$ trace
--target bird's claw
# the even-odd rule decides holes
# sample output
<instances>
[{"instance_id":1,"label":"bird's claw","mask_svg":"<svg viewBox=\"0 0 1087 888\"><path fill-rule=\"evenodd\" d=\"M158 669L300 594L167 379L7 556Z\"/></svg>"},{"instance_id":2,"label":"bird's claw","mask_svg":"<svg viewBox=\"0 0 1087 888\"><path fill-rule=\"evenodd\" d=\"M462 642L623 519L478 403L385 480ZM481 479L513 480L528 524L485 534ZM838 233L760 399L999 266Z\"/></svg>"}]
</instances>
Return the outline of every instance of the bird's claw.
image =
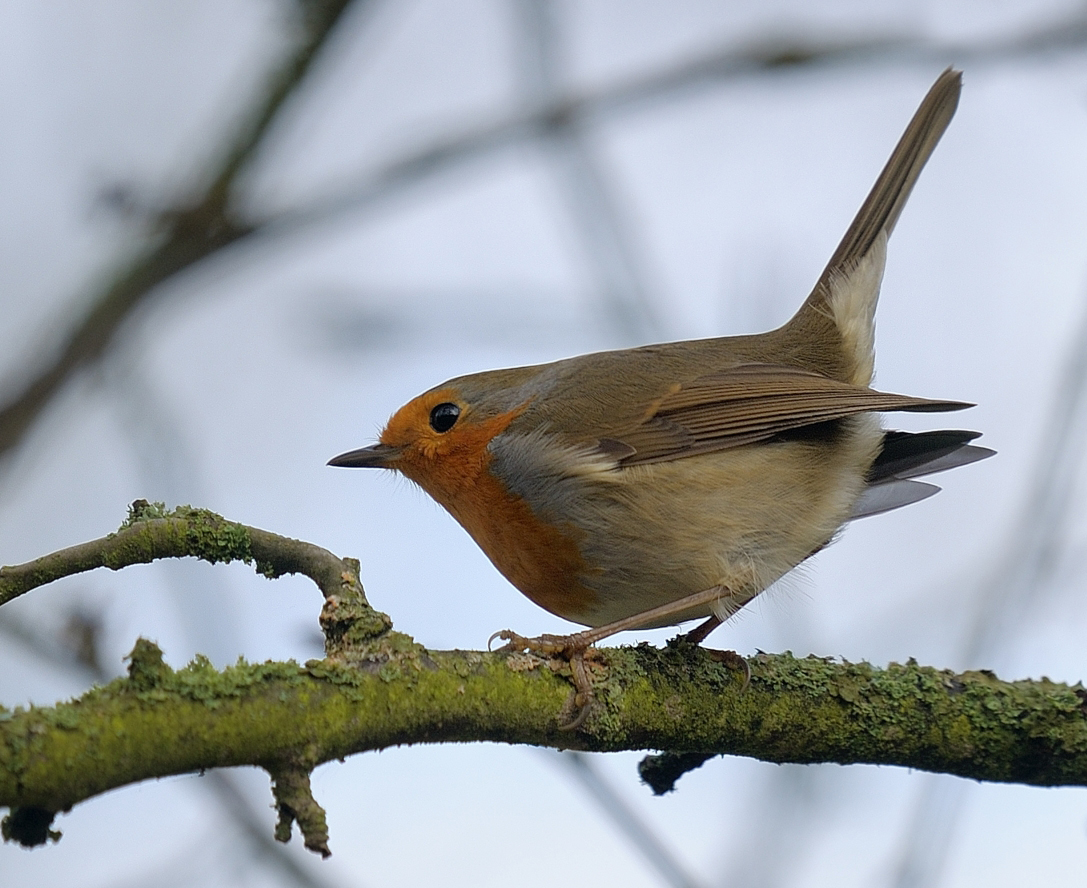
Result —
<instances>
[{"instance_id":1,"label":"bird's claw","mask_svg":"<svg viewBox=\"0 0 1087 888\"><path fill-rule=\"evenodd\" d=\"M507 642L500 650L526 651L545 656L554 656L567 657L578 652L584 652L592 642L582 637L588 633L576 633L568 635L543 634L535 637L524 637L510 630L502 630L492 634L488 640L488 650L496 638Z\"/></svg>"},{"instance_id":2,"label":"bird's claw","mask_svg":"<svg viewBox=\"0 0 1087 888\"><path fill-rule=\"evenodd\" d=\"M594 699L591 680L585 664L586 655L594 649L590 647L592 640L587 637L588 633L576 633L568 635L545 634L534 637L524 637L510 630L501 630L493 634L488 641L488 650L495 639L500 639L507 643L498 650L513 652L526 651L550 658L562 660L569 665L574 686L572 703L575 713L571 721L560 726L560 730L572 731L582 726L589 715Z\"/></svg>"}]
</instances>

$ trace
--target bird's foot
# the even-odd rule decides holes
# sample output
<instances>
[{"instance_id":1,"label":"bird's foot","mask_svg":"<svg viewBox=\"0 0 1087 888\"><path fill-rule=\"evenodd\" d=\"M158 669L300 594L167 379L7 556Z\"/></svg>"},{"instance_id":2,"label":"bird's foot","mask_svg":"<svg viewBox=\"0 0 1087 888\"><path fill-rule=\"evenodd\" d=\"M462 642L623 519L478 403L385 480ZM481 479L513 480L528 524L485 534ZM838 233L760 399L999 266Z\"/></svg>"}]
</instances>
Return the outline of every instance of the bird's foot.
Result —
<instances>
[{"instance_id":1,"label":"bird's foot","mask_svg":"<svg viewBox=\"0 0 1087 888\"><path fill-rule=\"evenodd\" d=\"M590 713L594 700L593 690L586 659L592 659L597 656L597 649L590 646L597 640L597 633L591 630L567 635L544 634L536 637L525 637L509 630L503 630L493 634L488 641L488 648L496 638L507 643L499 650L522 652L526 651L564 662L569 665L574 686L571 704L574 714L570 721L560 726L560 730L572 731L582 726Z\"/></svg>"}]
</instances>

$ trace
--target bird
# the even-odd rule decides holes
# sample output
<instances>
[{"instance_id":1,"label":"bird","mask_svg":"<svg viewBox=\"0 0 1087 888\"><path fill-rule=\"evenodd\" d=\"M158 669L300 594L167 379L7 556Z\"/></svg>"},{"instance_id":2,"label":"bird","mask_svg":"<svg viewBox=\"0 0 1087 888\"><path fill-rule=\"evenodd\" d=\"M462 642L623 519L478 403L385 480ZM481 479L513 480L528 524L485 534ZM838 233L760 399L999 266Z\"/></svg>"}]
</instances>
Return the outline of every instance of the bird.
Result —
<instances>
[{"instance_id":1,"label":"bird","mask_svg":"<svg viewBox=\"0 0 1087 888\"><path fill-rule=\"evenodd\" d=\"M411 400L392 415L375 443L330 459L331 466L392 469L416 483L459 522L507 579L537 605L588 630L527 639L508 630L494 634L516 647L575 658L615 632L704 620L686 636L696 643L783 575L829 544L847 522L917 502L940 489L915 478L990 457L994 451L971 444L979 433L957 429L913 433L882 429L878 413L896 411L956 411L973 404L885 393L871 388L874 368L874 315L885 265L887 241L924 165L956 112L962 73L948 67L932 85L810 294L787 324L766 333L673 342L588 354L533 366L485 371L448 380Z\"/></svg>"}]
</instances>

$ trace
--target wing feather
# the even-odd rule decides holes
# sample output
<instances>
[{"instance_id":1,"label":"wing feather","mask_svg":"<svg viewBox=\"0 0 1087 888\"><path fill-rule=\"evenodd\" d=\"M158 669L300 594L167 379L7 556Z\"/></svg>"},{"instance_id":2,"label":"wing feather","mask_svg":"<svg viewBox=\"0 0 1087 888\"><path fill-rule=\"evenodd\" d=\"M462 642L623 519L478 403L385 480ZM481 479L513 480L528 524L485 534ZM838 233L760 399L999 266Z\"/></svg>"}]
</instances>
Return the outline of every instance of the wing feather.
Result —
<instances>
[{"instance_id":1,"label":"wing feather","mask_svg":"<svg viewBox=\"0 0 1087 888\"><path fill-rule=\"evenodd\" d=\"M822 375L787 366L750 363L707 374L665 395L646 419L622 433L599 443L602 448L614 453L625 452L618 464L625 466L664 461L752 444L791 430L830 421L865 412L898 411L946 411L962 409L972 405L951 401L940 401L885 393L835 380Z\"/></svg>"}]
</instances>

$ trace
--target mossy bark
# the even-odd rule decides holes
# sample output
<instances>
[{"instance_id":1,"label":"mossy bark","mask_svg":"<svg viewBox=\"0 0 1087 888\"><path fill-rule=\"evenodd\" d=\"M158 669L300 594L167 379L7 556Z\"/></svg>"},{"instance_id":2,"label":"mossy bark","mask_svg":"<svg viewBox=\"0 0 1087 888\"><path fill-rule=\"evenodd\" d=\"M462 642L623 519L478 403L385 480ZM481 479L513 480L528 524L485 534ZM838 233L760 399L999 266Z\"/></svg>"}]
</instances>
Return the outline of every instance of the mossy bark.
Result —
<instances>
[{"instance_id":1,"label":"mossy bark","mask_svg":"<svg viewBox=\"0 0 1087 888\"><path fill-rule=\"evenodd\" d=\"M16 567L0 569L0 602L53 578L97 566L113 567L188 554L212 561L247 560L268 576L300 571L313 578L326 598L320 619L327 643L322 660L235 665L219 672L203 657L177 671L169 667L154 643L141 639L130 654L129 675L55 707L0 709L0 804L13 809L3 825L4 836L32 845L53 838L52 815L105 791L142 780L226 766L258 765L275 778L281 839L297 821L310 848L327 854L324 814L309 793L307 773L320 763L396 744L495 741L594 751L665 750L669 755L648 761L642 774L657 791L666 791L680 774L716 754L737 754L773 762L828 762L896 765L984 780L1047 785L1087 785L1087 690L1049 681L1002 682L989 672L951 673L910 663L883 668L812 657L760 654L746 661L679 640L659 649L648 645L592 650L585 660L596 701L576 732L564 730L574 713L569 663L517 652L431 651L391 628L391 620L369 607L358 578L358 564L315 546L228 521L212 513L184 507L171 511L140 501L117 534Z\"/></svg>"},{"instance_id":2,"label":"mossy bark","mask_svg":"<svg viewBox=\"0 0 1087 888\"><path fill-rule=\"evenodd\" d=\"M168 668L154 644L141 640L131 656L130 674L69 703L0 712L0 805L37 807L57 811L109 789L146 779L222 766L258 765L273 771L300 760L312 765L395 744L496 741L599 751L654 749L744 755L772 762L830 762L898 765L986 780L1050 785L1087 784L1087 723L1083 689L1047 682L1003 682L988 673L953 674L911 664L878 667L764 653L750 659L751 682L743 689L743 674L717 661L712 652L686 645L606 649L593 662L597 703L580 732L561 731L570 697L569 681L546 662L524 654L427 650L392 632L355 656L296 663L237 664L220 672L200 657L181 671Z\"/></svg>"}]
</instances>

